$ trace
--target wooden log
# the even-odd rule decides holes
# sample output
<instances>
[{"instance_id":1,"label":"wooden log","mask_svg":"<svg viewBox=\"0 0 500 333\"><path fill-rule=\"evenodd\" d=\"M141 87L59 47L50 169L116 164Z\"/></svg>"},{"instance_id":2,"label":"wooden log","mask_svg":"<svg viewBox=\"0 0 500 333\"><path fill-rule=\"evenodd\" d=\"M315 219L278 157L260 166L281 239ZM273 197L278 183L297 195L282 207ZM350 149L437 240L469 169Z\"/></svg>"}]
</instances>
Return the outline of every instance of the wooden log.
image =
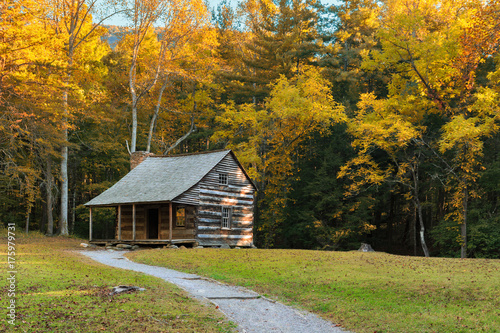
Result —
<instances>
[{"instance_id":1,"label":"wooden log","mask_svg":"<svg viewBox=\"0 0 500 333\"><path fill-rule=\"evenodd\" d=\"M223 197L211 196L200 195L200 200L203 202L212 203L216 203L226 205L234 205L238 204L243 205L253 205L253 199L246 199L244 200L240 199Z\"/></svg>"},{"instance_id":2,"label":"wooden log","mask_svg":"<svg viewBox=\"0 0 500 333\"><path fill-rule=\"evenodd\" d=\"M250 235L230 235L210 234L201 234L197 236L199 237L197 238L206 239L250 239L254 236Z\"/></svg>"},{"instance_id":3,"label":"wooden log","mask_svg":"<svg viewBox=\"0 0 500 333\"><path fill-rule=\"evenodd\" d=\"M220 210L218 211L204 210L200 210L198 215L201 216L221 216L222 214Z\"/></svg>"},{"instance_id":4,"label":"wooden log","mask_svg":"<svg viewBox=\"0 0 500 333\"><path fill-rule=\"evenodd\" d=\"M216 203L200 202L200 208L204 210L205 211L218 207L221 207L221 204ZM249 205L245 206L229 204L227 205L230 206L234 209L252 211L253 209L253 205Z\"/></svg>"},{"instance_id":5,"label":"wooden log","mask_svg":"<svg viewBox=\"0 0 500 333\"><path fill-rule=\"evenodd\" d=\"M118 240L121 240L122 235L121 232L121 207L123 206L119 205L118 206Z\"/></svg>"},{"instance_id":6,"label":"wooden log","mask_svg":"<svg viewBox=\"0 0 500 333\"><path fill-rule=\"evenodd\" d=\"M92 241L92 207L90 207L89 216L89 242Z\"/></svg>"},{"instance_id":7,"label":"wooden log","mask_svg":"<svg viewBox=\"0 0 500 333\"><path fill-rule=\"evenodd\" d=\"M132 206L132 224L133 240L137 239L136 238L136 206L134 203Z\"/></svg>"},{"instance_id":8,"label":"wooden log","mask_svg":"<svg viewBox=\"0 0 500 333\"><path fill-rule=\"evenodd\" d=\"M221 226L198 226L198 229L201 230L220 230L221 228Z\"/></svg>"},{"instance_id":9,"label":"wooden log","mask_svg":"<svg viewBox=\"0 0 500 333\"><path fill-rule=\"evenodd\" d=\"M173 217L172 206L172 202L170 202L169 205L169 240L172 241L173 225Z\"/></svg>"},{"instance_id":10,"label":"wooden log","mask_svg":"<svg viewBox=\"0 0 500 333\"><path fill-rule=\"evenodd\" d=\"M231 230L238 231L242 233L249 233L253 232L253 228L244 228L234 227L232 228L231 229Z\"/></svg>"},{"instance_id":11,"label":"wooden log","mask_svg":"<svg viewBox=\"0 0 500 333\"><path fill-rule=\"evenodd\" d=\"M252 235L253 233L253 229L251 228L246 228L249 230L244 231L231 229L221 228L217 229L212 229L199 231L199 235L203 234L208 235Z\"/></svg>"},{"instance_id":12,"label":"wooden log","mask_svg":"<svg viewBox=\"0 0 500 333\"><path fill-rule=\"evenodd\" d=\"M232 197L243 198L252 200L255 198L254 197L253 193L244 191L240 191L218 190L205 188L201 188L200 190L200 194L203 195L214 195L219 196Z\"/></svg>"}]
</instances>

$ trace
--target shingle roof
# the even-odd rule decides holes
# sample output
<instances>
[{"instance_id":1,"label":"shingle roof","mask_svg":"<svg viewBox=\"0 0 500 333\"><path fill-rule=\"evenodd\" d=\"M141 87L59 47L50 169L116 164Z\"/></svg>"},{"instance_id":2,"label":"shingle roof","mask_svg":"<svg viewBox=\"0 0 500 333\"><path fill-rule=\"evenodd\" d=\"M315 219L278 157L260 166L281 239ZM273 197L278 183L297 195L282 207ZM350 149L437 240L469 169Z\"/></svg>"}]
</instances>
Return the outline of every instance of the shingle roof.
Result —
<instances>
[{"instance_id":1,"label":"shingle roof","mask_svg":"<svg viewBox=\"0 0 500 333\"><path fill-rule=\"evenodd\" d=\"M196 184L226 156L232 151L229 150L204 153L199 154L163 156L152 156L148 157L141 163L111 187L96 197L85 204L85 206L111 206L119 204L123 204L171 201L183 193Z\"/></svg>"}]
</instances>

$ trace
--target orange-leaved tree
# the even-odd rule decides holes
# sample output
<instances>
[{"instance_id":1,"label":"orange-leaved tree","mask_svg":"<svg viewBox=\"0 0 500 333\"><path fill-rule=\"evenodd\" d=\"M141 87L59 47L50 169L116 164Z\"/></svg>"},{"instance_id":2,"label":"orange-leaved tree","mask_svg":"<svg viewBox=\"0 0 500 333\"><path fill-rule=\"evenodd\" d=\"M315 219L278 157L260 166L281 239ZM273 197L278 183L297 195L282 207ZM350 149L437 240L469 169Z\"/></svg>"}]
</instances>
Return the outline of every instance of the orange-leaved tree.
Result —
<instances>
[{"instance_id":1,"label":"orange-leaved tree","mask_svg":"<svg viewBox=\"0 0 500 333\"><path fill-rule=\"evenodd\" d=\"M17 202L19 196L22 199L26 215L26 228L28 232L30 212L35 199L41 196L40 188L45 188L49 207L53 185L51 171L46 162L57 155L56 151L64 140L61 135L61 115L58 111L59 100L59 90L62 83L60 74L63 40L47 27L46 15L48 14L47 8L41 3L29 0L19 1L7 1L1 1L0 34L0 105L2 122L0 129L1 160L3 193L7 196L2 202L7 214L13 209L8 207L13 201ZM52 218L49 213L47 230L48 234L52 233ZM6 219L14 219L13 214Z\"/></svg>"}]
</instances>

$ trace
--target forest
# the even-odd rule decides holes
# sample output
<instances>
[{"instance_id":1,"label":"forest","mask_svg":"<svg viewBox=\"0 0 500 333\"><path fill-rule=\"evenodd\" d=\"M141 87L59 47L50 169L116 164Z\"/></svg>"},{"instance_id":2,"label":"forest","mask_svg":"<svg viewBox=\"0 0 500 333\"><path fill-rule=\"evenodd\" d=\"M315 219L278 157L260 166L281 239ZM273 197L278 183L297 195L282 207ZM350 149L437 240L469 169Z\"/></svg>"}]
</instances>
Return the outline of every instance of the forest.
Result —
<instances>
[{"instance_id":1,"label":"forest","mask_svg":"<svg viewBox=\"0 0 500 333\"><path fill-rule=\"evenodd\" d=\"M257 185L254 237L256 247L332 250L357 250L363 241L379 251L405 255L486 258L500 258L500 98L500 0L343 0L329 6L317 0L242 0L236 5L224 0L213 9L202 0L0 0L0 220L3 227L12 222L23 232L38 230L49 236L58 234L88 237L88 210L82 205L115 183L129 171L130 152L146 151L158 154L177 154L231 148ZM98 232L112 232L112 212L104 210L94 217ZM127 19L125 26L104 26L105 18L123 14Z\"/></svg>"}]
</instances>

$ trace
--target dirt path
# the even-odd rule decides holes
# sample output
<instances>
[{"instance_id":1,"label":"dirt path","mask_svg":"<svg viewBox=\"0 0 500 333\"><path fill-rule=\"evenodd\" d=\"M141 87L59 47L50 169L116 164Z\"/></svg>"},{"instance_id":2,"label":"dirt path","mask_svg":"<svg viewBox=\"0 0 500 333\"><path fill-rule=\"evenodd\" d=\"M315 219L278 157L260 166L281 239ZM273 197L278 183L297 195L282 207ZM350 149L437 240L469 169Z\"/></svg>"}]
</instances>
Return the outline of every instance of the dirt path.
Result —
<instances>
[{"instance_id":1,"label":"dirt path","mask_svg":"<svg viewBox=\"0 0 500 333\"><path fill-rule=\"evenodd\" d=\"M81 253L101 263L111 266L140 272L161 278L182 288L198 299L206 299L218 306L221 311L232 321L237 324L239 332L266 333L272 332L323 333L346 333L331 323L320 318L313 314L286 306L278 302L271 301L248 289L226 285L191 274L184 273L161 267L145 265L133 262L124 257L124 252L118 251L81 251Z\"/></svg>"}]
</instances>

